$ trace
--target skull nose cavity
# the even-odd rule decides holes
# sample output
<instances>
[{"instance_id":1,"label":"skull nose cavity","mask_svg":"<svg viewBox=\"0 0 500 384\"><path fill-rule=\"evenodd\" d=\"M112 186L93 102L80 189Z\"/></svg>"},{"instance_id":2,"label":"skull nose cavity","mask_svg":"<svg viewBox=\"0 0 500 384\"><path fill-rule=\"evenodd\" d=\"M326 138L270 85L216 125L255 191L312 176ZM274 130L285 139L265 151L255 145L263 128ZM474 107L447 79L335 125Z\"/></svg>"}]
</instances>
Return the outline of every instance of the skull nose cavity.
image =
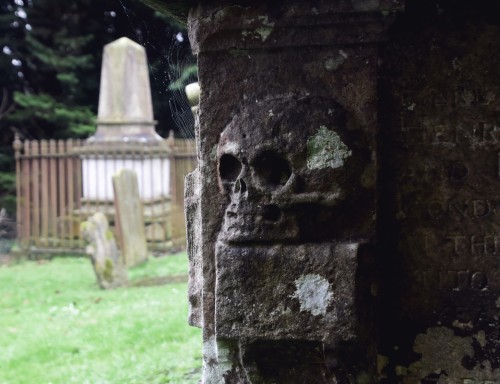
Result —
<instances>
[{"instance_id":1,"label":"skull nose cavity","mask_svg":"<svg viewBox=\"0 0 500 384\"><path fill-rule=\"evenodd\" d=\"M262 218L267 221L272 222L276 222L281 218L281 214L282 214L281 210L277 205L273 204L271 205L265 205L262 209Z\"/></svg>"},{"instance_id":2,"label":"skull nose cavity","mask_svg":"<svg viewBox=\"0 0 500 384\"><path fill-rule=\"evenodd\" d=\"M247 190L247 186L244 180L240 178L237 181L236 180L234 192L237 193L242 194L246 192Z\"/></svg>"}]
</instances>

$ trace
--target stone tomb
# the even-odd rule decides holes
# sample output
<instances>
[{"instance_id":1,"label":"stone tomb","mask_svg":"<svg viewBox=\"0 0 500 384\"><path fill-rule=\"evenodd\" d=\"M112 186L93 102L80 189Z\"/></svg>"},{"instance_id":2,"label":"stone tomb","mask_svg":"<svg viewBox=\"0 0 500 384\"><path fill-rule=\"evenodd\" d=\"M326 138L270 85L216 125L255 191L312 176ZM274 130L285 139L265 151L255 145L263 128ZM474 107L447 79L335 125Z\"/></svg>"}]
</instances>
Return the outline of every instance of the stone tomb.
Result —
<instances>
[{"instance_id":1,"label":"stone tomb","mask_svg":"<svg viewBox=\"0 0 500 384\"><path fill-rule=\"evenodd\" d=\"M190 323L203 328L204 383L281 383L490 384L500 382L500 241L498 211L500 172L500 44L499 7L494 2L407 0L405 13L402 2L381 0L323 1L284 0L273 2L176 2L174 10L161 0L153 2L162 10L188 16L189 37L198 60L201 91L197 131L200 167L188 178L186 194L190 266Z\"/></svg>"},{"instance_id":2,"label":"stone tomb","mask_svg":"<svg viewBox=\"0 0 500 384\"><path fill-rule=\"evenodd\" d=\"M113 191L112 177L123 168L136 172L139 182L139 193L143 203L146 222L151 225L149 239L165 242L171 238L170 221L171 202L170 179L170 165L171 149L166 141L156 133L154 128L156 123L154 119L146 53L144 47L125 37L108 44L104 47L100 87L97 126L95 134L87 139L85 143L78 151L82 160L82 206L77 213L84 217L96 211L104 212L114 222Z\"/></svg>"}]
</instances>

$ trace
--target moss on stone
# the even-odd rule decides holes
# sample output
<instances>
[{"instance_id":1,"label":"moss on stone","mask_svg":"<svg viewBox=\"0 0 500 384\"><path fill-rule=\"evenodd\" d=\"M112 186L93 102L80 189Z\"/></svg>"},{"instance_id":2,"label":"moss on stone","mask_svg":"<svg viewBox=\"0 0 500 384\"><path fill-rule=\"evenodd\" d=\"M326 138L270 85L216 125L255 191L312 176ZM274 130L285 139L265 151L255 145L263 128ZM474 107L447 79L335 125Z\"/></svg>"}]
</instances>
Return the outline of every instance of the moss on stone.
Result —
<instances>
[{"instance_id":1,"label":"moss on stone","mask_svg":"<svg viewBox=\"0 0 500 384\"><path fill-rule=\"evenodd\" d=\"M111 282L113 281L113 271L114 267L112 261L108 259L105 262L104 269L102 275L106 282Z\"/></svg>"},{"instance_id":2,"label":"moss on stone","mask_svg":"<svg viewBox=\"0 0 500 384\"><path fill-rule=\"evenodd\" d=\"M106 240L112 240L114 236L113 235L112 231L108 229L105 233Z\"/></svg>"}]
</instances>

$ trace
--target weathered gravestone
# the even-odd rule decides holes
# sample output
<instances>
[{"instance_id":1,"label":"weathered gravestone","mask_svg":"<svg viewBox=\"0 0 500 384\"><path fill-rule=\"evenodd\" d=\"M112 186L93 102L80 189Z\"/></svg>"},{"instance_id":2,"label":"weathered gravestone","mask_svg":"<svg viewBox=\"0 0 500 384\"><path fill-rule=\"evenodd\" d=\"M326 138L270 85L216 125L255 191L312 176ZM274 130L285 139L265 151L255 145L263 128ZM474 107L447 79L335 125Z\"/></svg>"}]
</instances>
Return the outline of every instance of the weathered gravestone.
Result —
<instances>
[{"instance_id":1,"label":"weathered gravestone","mask_svg":"<svg viewBox=\"0 0 500 384\"><path fill-rule=\"evenodd\" d=\"M88 242L86 252L90 256L99 286L103 289L110 289L126 285L128 281L126 269L123 260L117 247L115 241L112 231L110 230L106 216L102 213L98 212L80 225L80 229L83 239Z\"/></svg>"},{"instance_id":2,"label":"weathered gravestone","mask_svg":"<svg viewBox=\"0 0 500 384\"><path fill-rule=\"evenodd\" d=\"M204 346L203 383L500 383L500 298L498 208L499 160L500 33L495 13L499 7L469 2L409 1L406 14L397 14L403 3L394 1L281 1L271 2L177 2L175 9L160 1L154 1L160 9L187 15L191 43L198 57L201 91L197 128L199 168L188 178L186 196L190 265L190 323L203 328ZM384 54L379 56L379 42L389 38Z\"/></svg>"},{"instance_id":3,"label":"weathered gravestone","mask_svg":"<svg viewBox=\"0 0 500 384\"><path fill-rule=\"evenodd\" d=\"M372 318L374 302L370 287L376 276L370 272L374 263L373 247L376 221L377 100L376 96L378 45L391 18L381 16L382 11L391 12L397 8L390 4L308 4L296 2L284 2L271 6L259 3L249 7L201 5L190 13L190 38L198 57L201 90L199 120L199 169L189 179L187 195L190 246L191 270L190 294L192 323L204 327L204 382L300 383L333 382L355 377L369 382L376 374L373 362L376 358Z\"/></svg>"},{"instance_id":4,"label":"weathered gravestone","mask_svg":"<svg viewBox=\"0 0 500 384\"><path fill-rule=\"evenodd\" d=\"M131 267L147 261L148 255L144 223L143 208L139 192L137 175L133 170L123 169L113 176L113 187L115 199L115 225L117 229L122 254L125 263L127 267Z\"/></svg>"},{"instance_id":5,"label":"weathered gravestone","mask_svg":"<svg viewBox=\"0 0 500 384\"><path fill-rule=\"evenodd\" d=\"M382 373L388 383L435 383L486 384L500 383L500 156L500 8L492 2L418 2L407 3L407 10L394 25L384 57L382 89L382 111L380 145L380 173L381 197L378 234L382 248L380 259L383 276L379 353L384 361Z\"/></svg>"}]
</instances>

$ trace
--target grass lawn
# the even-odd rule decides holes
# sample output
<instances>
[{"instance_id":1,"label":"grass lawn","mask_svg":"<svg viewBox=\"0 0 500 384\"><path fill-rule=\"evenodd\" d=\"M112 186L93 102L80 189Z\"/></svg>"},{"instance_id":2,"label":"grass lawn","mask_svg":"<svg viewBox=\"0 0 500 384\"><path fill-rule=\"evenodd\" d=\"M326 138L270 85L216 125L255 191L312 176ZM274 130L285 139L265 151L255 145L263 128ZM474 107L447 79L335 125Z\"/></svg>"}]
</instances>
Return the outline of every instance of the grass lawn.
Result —
<instances>
[{"instance_id":1,"label":"grass lawn","mask_svg":"<svg viewBox=\"0 0 500 384\"><path fill-rule=\"evenodd\" d=\"M91 264L88 259L67 257L45 262L27 261L0 268L0 384L75 384L140 383L148 384L163 383L197 383L200 376L201 358L201 330L187 326L187 282L155 286L122 288L105 292L98 288ZM146 264L129 271L129 279L134 280L170 275L187 275L187 255L183 253L157 259L153 258Z\"/></svg>"}]
</instances>

